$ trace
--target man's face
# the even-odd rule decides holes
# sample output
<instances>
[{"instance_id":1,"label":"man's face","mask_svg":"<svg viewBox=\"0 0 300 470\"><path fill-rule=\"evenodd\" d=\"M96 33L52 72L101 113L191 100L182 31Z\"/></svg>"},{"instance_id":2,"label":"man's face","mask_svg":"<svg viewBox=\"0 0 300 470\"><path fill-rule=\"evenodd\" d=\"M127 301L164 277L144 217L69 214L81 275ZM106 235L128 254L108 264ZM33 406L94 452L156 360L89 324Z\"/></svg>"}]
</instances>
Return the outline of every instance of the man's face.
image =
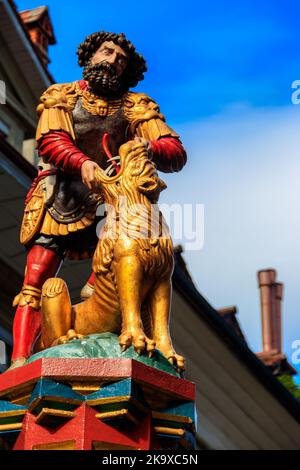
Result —
<instances>
[{"instance_id":1,"label":"man's face","mask_svg":"<svg viewBox=\"0 0 300 470\"><path fill-rule=\"evenodd\" d=\"M126 68L128 60L127 55L121 47L111 41L105 41L96 52L92 58L90 62L94 65L99 64L105 62L110 64L114 66L117 76L120 77Z\"/></svg>"},{"instance_id":2,"label":"man's face","mask_svg":"<svg viewBox=\"0 0 300 470\"><path fill-rule=\"evenodd\" d=\"M101 96L114 96L125 91L124 81L122 76L127 66L128 60L127 54L125 53L123 49L112 41L104 41L102 44L90 60L84 70L83 76L88 82L91 90L95 93Z\"/></svg>"}]
</instances>

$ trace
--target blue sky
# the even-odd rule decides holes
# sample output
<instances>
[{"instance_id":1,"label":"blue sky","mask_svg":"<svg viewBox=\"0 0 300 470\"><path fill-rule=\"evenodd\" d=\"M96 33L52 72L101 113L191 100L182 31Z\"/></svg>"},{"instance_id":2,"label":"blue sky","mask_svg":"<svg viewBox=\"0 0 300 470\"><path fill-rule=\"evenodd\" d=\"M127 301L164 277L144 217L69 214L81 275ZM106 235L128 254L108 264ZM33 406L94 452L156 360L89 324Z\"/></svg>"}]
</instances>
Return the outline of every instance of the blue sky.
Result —
<instances>
[{"instance_id":1,"label":"blue sky","mask_svg":"<svg viewBox=\"0 0 300 470\"><path fill-rule=\"evenodd\" d=\"M298 24L300 6L295 2L266 1L262 3L256 0L243 2L217 1L212 2L190 1L139 1L136 5L117 0L113 3L90 0L83 2L48 0L57 39L57 46L51 48L52 63L50 69L57 81L75 80L80 74L75 55L76 48L86 35L102 29L124 32L134 43L139 51L146 57L149 68L146 78L139 88L145 90L159 102L169 120L176 123L185 122L218 113L226 106L234 102L241 102L257 106L287 105L289 101L289 80L300 72L300 58ZM17 4L20 10L40 5L40 1L18 0Z\"/></svg>"},{"instance_id":2,"label":"blue sky","mask_svg":"<svg viewBox=\"0 0 300 470\"><path fill-rule=\"evenodd\" d=\"M285 283L285 291L283 319L284 349L291 359L293 341L300 339L299 313L300 309L299 279L300 253L299 247L300 231L299 149L300 141L300 107L291 104L291 83L300 77L299 19L300 5L295 1L217 1L212 2L140 0L136 5L117 0L112 3L89 0L83 2L48 0L58 45L51 47L51 71L57 83L76 80L81 74L75 53L77 46L88 34L101 29L125 33L147 59L149 71L138 89L146 92L158 102L168 121L181 135L189 154L189 163L181 174L164 176L169 188L164 194L163 202L203 203L205 207L205 241L203 251L185 253L188 264L199 289L215 307L237 304L239 310L239 318L251 346L256 352L261 349L260 313L256 274L257 269L272 267L277 268L279 280ZM17 0L19 10L41 5L39 1Z\"/></svg>"}]
</instances>

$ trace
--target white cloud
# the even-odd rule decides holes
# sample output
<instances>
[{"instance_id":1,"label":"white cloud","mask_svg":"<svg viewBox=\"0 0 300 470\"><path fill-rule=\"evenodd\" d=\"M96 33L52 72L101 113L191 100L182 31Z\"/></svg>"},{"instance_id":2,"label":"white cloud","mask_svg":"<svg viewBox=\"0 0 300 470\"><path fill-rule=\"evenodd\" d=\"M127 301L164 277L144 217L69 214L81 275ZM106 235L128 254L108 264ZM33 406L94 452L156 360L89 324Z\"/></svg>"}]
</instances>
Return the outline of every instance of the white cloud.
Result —
<instances>
[{"instance_id":1,"label":"white cloud","mask_svg":"<svg viewBox=\"0 0 300 470\"><path fill-rule=\"evenodd\" d=\"M185 258L200 291L216 308L236 304L239 309L239 318L250 345L256 351L261 350L260 312L256 271L263 268L274 267L278 272L278 279L285 284L283 319L284 351L291 357L293 340L300 339L299 314L300 310L300 107L292 106L286 108L252 109L244 105L235 105L222 114L200 122L188 124L176 129L181 135L189 154L189 163L181 174L163 175L169 189L162 194L161 202L205 203L205 242L202 252L185 252Z\"/></svg>"}]
</instances>

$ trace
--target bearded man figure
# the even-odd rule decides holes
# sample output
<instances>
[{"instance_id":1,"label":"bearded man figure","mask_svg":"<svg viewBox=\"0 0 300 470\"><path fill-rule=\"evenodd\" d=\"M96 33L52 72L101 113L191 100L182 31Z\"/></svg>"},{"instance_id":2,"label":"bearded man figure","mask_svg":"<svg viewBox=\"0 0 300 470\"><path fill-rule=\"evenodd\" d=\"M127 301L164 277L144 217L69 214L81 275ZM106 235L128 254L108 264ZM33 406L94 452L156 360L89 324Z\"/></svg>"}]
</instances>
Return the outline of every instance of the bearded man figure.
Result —
<instances>
[{"instance_id":1,"label":"bearded man figure","mask_svg":"<svg viewBox=\"0 0 300 470\"><path fill-rule=\"evenodd\" d=\"M40 303L42 286L47 279L56 275L64 258L83 259L92 257L97 242L96 226L98 222L96 215L97 208L103 201L95 192L95 171L99 166L110 174L118 170L117 160L111 158L118 155L119 146L132 139L143 142L160 172L179 172L186 163L186 153L177 135L166 123L157 104L147 94L128 91L144 78L147 63L124 34L116 34L101 31L88 36L78 49L79 66L84 67L83 79L72 83L51 85L42 96L37 110L39 117L36 140L40 159L39 172L26 198L26 206L21 231L21 241L28 251L24 282L22 290L15 300L16 311L13 328L14 347L12 357L12 368L21 366L31 354L34 344L40 333L41 326ZM93 274L82 291L83 296L93 289Z\"/></svg>"}]
</instances>

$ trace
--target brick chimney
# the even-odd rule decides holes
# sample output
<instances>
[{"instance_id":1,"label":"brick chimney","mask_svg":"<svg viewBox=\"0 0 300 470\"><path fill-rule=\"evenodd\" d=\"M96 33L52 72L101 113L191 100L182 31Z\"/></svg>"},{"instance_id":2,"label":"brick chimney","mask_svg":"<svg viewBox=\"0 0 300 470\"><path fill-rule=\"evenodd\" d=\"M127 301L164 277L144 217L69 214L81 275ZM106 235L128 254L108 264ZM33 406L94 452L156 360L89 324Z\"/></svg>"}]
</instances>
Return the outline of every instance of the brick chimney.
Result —
<instances>
[{"instance_id":1,"label":"brick chimney","mask_svg":"<svg viewBox=\"0 0 300 470\"><path fill-rule=\"evenodd\" d=\"M56 44L56 40L54 35L53 28L49 14L48 7L46 6L42 6L30 10L26 10L19 13L21 19L29 33L31 40L35 47L36 51L42 62L46 67L50 61L48 53L48 49L49 45Z\"/></svg>"},{"instance_id":2,"label":"brick chimney","mask_svg":"<svg viewBox=\"0 0 300 470\"><path fill-rule=\"evenodd\" d=\"M289 364L286 357L282 352L282 310L283 284L276 281L277 272L273 269L266 269L258 272L258 282L260 290L261 310L262 333L263 351L256 355L270 368L274 375L288 374L293 375L296 373L295 369Z\"/></svg>"}]
</instances>

